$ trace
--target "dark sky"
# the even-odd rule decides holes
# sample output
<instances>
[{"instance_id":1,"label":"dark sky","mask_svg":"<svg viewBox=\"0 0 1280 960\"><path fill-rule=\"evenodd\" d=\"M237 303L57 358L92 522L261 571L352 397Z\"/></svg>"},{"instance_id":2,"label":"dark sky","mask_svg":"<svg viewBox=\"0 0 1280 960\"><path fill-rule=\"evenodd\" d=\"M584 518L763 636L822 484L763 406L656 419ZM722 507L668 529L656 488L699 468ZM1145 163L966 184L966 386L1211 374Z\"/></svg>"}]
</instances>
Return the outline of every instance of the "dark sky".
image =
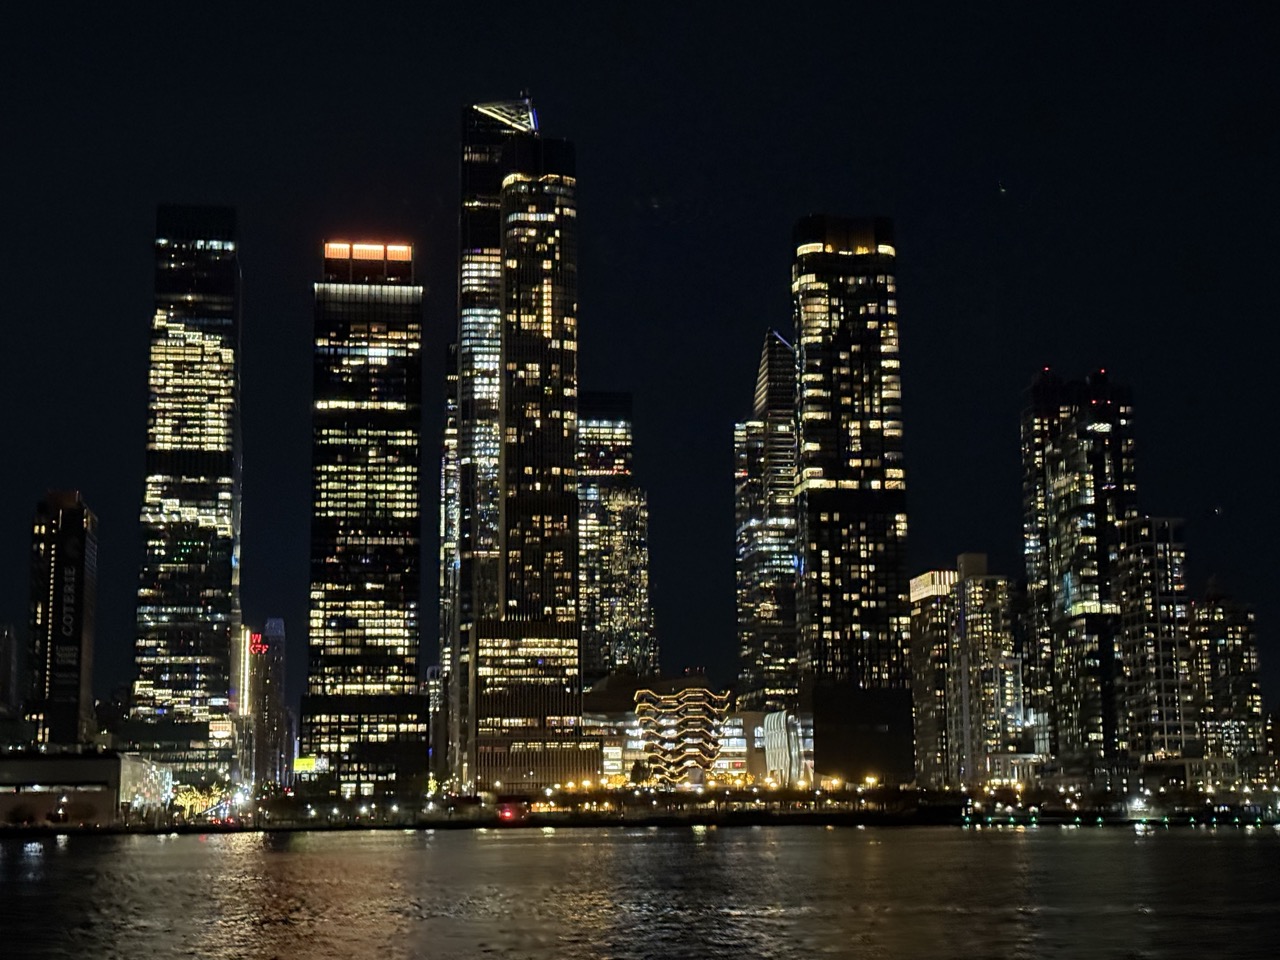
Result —
<instances>
[{"instance_id":1,"label":"dark sky","mask_svg":"<svg viewBox=\"0 0 1280 960\"><path fill-rule=\"evenodd\" d=\"M425 482L435 489L444 349L453 331L459 105L532 90L547 134L576 140L579 166L582 387L634 390L638 473L651 492L653 590L665 668L704 664L722 682L733 676L732 422L748 413L761 339L768 325L789 329L789 230L804 212L892 215L897 227L912 572L950 563L959 551L989 551L995 571L1021 574L1018 421L1023 389L1044 364L1076 377L1099 365L1135 388L1140 500L1146 513L1186 516L1194 590L1211 571L1258 608L1269 693L1280 690L1275 424L1271 420L1280 241L1280 32L1267 3L1067 6L880 3L781 4L766 18L739 4L466 5L450 14L431 4L297 5L297 20L211 4L158 5L143 14L122 3L7 14L0 46L4 350L0 351L0 619L25 623L30 514L46 487L79 487L100 517L99 691L129 679L143 456L154 211L157 202L228 203L239 209L244 282L243 405L245 440L243 595L247 619L287 618L294 685L306 667L311 299L322 238L411 238L427 285ZM435 497L428 495L424 656L435 660Z\"/></svg>"}]
</instances>

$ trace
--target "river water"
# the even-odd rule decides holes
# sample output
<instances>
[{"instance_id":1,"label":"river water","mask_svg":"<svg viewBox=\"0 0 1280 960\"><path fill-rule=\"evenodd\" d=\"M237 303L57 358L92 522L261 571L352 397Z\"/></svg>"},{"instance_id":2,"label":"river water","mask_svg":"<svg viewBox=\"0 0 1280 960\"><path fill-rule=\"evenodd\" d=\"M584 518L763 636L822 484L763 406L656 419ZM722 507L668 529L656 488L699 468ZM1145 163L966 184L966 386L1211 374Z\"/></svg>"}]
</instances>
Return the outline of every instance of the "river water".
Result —
<instances>
[{"instance_id":1,"label":"river water","mask_svg":"<svg viewBox=\"0 0 1280 960\"><path fill-rule=\"evenodd\" d=\"M67 837L31 841L0 839L0 959L52 958L147 960L170 957L395 960L402 958L771 958L1217 958L1271 958L1280 955L1280 837L1274 829L1176 829L1140 834L1126 829L786 828L593 829Z\"/></svg>"}]
</instances>

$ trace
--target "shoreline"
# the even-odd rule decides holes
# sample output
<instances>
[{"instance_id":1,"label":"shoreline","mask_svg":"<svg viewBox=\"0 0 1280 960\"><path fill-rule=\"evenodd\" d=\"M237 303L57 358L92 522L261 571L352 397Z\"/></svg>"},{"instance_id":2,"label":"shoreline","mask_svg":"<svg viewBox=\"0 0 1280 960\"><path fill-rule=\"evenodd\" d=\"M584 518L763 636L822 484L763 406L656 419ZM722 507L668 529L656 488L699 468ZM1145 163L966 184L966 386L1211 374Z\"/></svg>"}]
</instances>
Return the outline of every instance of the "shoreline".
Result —
<instances>
[{"instance_id":1,"label":"shoreline","mask_svg":"<svg viewBox=\"0 0 1280 960\"><path fill-rule=\"evenodd\" d=\"M1272 826L1280 830L1280 825L1256 818L1196 818L1188 815L1137 818L1091 814L1074 817L927 817L908 815L831 812L779 814L766 813L666 815L606 818L589 816L531 816L518 820L500 820L496 818L448 818L395 822L348 821L320 823L295 822L264 824L185 824L156 826L134 825L87 826L58 824L0 825L0 839L36 839L62 836L187 835L255 833L276 834L369 831L503 830L580 829L666 829L800 826L854 829L921 827L988 829L1058 827L1065 828L1117 828L1163 830L1178 828L1242 828Z\"/></svg>"}]
</instances>

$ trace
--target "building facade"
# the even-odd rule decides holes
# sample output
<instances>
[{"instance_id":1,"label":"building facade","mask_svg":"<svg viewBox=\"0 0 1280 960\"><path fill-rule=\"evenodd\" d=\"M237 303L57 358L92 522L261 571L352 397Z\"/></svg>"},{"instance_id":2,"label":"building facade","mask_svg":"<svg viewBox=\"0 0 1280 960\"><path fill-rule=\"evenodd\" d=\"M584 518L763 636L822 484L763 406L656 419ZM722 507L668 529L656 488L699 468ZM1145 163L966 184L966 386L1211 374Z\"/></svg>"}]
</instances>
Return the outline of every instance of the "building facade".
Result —
<instances>
[{"instance_id":1,"label":"building facade","mask_svg":"<svg viewBox=\"0 0 1280 960\"><path fill-rule=\"evenodd\" d=\"M39 744L66 746L87 744L94 734L93 666L97 587L97 519L77 491L49 492L36 506L31 546L31 656L33 688L25 710Z\"/></svg>"},{"instance_id":2,"label":"building facade","mask_svg":"<svg viewBox=\"0 0 1280 960\"><path fill-rule=\"evenodd\" d=\"M906 782L913 777L912 709L908 663L909 587L906 564L907 522L894 239L889 220L810 216L797 223L792 278L796 359L797 466L796 503L798 551L797 610L799 666L813 712L816 773L848 780L874 776L884 782Z\"/></svg>"},{"instance_id":3,"label":"building facade","mask_svg":"<svg viewBox=\"0 0 1280 960\"><path fill-rule=\"evenodd\" d=\"M735 477L736 586L739 651L738 702L740 709L772 711L798 709L799 683L796 620L796 488L795 350L776 330L767 332L759 365L751 418L734 425Z\"/></svg>"},{"instance_id":4,"label":"building facade","mask_svg":"<svg viewBox=\"0 0 1280 960\"><path fill-rule=\"evenodd\" d=\"M476 622L500 618L500 480L503 239L502 188L510 169L509 143L538 138L538 118L530 99L468 104L461 115L458 310L457 339L450 354L442 479L441 632L440 666L446 694L441 720L448 730L448 754L441 771L466 783L474 776Z\"/></svg>"},{"instance_id":5,"label":"building facade","mask_svg":"<svg viewBox=\"0 0 1280 960\"><path fill-rule=\"evenodd\" d=\"M1191 631L1196 660L1196 678L1200 691L1202 733L1206 756L1243 760L1266 752L1266 724L1261 693L1255 612L1252 608L1230 597L1217 582L1211 580L1203 600L1194 604L1191 613Z\"/></svg>"},{"instance_id":6,"label":"building facade","mask_svg":"<svg viewBox=\"0 0 1280 960\"><path fill-rule=\"evenodd\" d=\"M658 653L649 588L648 504L647 492L636 483L633 467L632 395L621 393L584 393L580 399L578 415L578 578L582 628L581 665L583 684L588 686L618 672L638 677L655 676L658 671Z\"/></svg>"},{"instance_id":7,"label":"building facade","mask_svg":"<svg viewBox=\"0 0 1280 960\"><path fill-rule=\"evenodd\" d=\"M500 500L499 615L475 620L472 668L474 698L467 735L476 785L504 784L506 789L538 789L553 782L567 782L599 768L599 747L581 739L580 613L578 602L577 244L574 151L568 141L519 137L507 143L503 162L508 171L501 188L502 239L499 496Z\"/></svg>"},{"instance_id":8,"label":"building facade","mask_svg":"<svg viewBox=\"0 0 1280 960\"><path fill-rule=\"evenodd\" d=\"M1133 759L1146 763L1204 755L1199 729L1200 702L1195 682L1195 660L1189 627L1190 601L1186 585L1186 555L1180 519L1144 517L1119 523L1116 574L1121 614L1120 649L1122 672L1120 739Z\"/></svg>"},{"instance_id":9,"label":"building facade","mask_svg":"<svg viewBox=\"0 0 1280 960\"><path fill-rule=\"evenodd\" d=\"M233 746L230 698L231 641L240 624L239 576L241 475L241 445L239 403L240 278L235 210L219 207L163 206L158 209L155 248L155 306L151 327L146 472L141 514L144 549L138 585L132 714L137 742L153 759L171 763L180 782L224 778L230 775Z\"/></svg>"},{"instance_id":10,"label":"building facade","mask_svg":"<svg viewBox=\"0 0 1280 960\"><path fill-rule=\"evenodd\" d=\"M1138 517L1134 457L1132 394L1127 387L1112 382L1103 370L1090 374L1084 381L1065 381L1046 370L1034 379L1022 420L1024 547L1031 619L1029 654L1030 702L1043 734L1037 750L1056 754L1062 762L1092 776L1114 765L1123 755L1119 717L1122 692L1121 612L1116 569L1120 524Z\"/></svg>"},{"instance_id":11,"label":"building facade","mask_svg":"<svg viewBox=\"0 0 1280 960\"><path fill-rule=\"evenodd\" d=\"M935 570L913 577L910 582L911 622L910 648L916 744L916 780L922 786L940 788L950 785L950 757L948 737L948 680L951 646L951 635L956 616L954 588L958 577L956 570Z\"/></svg>"},{"instance_id":12,"label":"building facade","mask_svg":"<svg viewBox=\"0 0 1280 960\"><path fill-rule=\"evenodd\" d=\"M420 580L420 495L422 286L415 283L411 245L334 241L324 243L324 280L315 285L315 310L311 562L308 681L302 707L301 754L311 761L317 788L346 797L414 793L427 764L427 707L418 685Z\"/></svg>"},{"instance_id":13,"label":"building facade","mask_svg":"<svg viewBox=\"0 0 1280 960\"><path fill-rule=\"evenodd\" d=\"M1016 617L1015 586L1007 577L988 574L985 554L964 554L958 559L947 674L948 758L948 783L957 786L978 786L1010 779L1010 770L1024 766L1011 761L1022 752L1025 716L1022 661Z\"/></svg>"}]
</instances>

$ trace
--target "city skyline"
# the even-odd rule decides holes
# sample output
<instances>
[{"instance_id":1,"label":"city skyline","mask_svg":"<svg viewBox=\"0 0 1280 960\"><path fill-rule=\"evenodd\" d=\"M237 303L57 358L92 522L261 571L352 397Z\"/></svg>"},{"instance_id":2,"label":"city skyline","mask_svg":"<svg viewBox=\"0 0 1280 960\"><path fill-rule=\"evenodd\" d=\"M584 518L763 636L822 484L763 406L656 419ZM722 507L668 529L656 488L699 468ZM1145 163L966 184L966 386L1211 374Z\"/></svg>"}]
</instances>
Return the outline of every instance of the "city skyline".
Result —
<instances>
[{"instance_id":1,"label":"city skyline","mask_svg":"<svg viewBox=\"0 0 1280 960\"><path fill-rule=\"evenodd\" d=\"M885 161L822 177L773 204L736 249L747 297L707 306L729 318L712 323L699 308L656 326L664 301L637 296L633 273L670 278L676 269L645 251L650 238L664 237L686 254L705 245L707 202L677 179L671 155L646 178L619 161L599 99L548 78L542 103L555 134L572 135L592 170L583 189L597 191L584 216L584 323L602 332L584 339L583 385L625 387L635 392L637 461L651 490L654 595L667 669L703 662L726 680L736 672L731 553L732 509L727 428L750 404L750 386L738 373L752 367L761 329L785 324L786 237L791 220L809 210L892 213L899 228L904 292L904 390L912 479L910 576L967 550L990 552L993 570L1019 573L1017 419L1026 382L1045 363L1070 375L1104 364L1135 389L1144 506L1159 516L1186 516L1190 591L1199 596L1205 575L1220 571L1231 595L1258 605L1264 671L1275 678L1276 605L1265 593L1265 467L1230 414L1259 388L1263 351L1245 347L1229 366L1214 352L1180 347L1193 317L1218 302L1247 316L1265 317L1267 296L1244 268L1256 254L1228 236L1221 251L1159 238L1168 226L1144 191L1127 206L1116 187L1098 187L1118 211L1112 225L1141 250L1104 236L1090 239L1127 253L1106 267L1066 240L1088 217L1063 208L1080 192L1059 178L1063 169L1037 156L992 156L927 186L918 160L877 182ZM106 351L82 319L93 311L46 309L54 329L88 333L83 353L63 354L84 386L44 399L56 435L84 416L90 435L70 452L52 449L13 423L22 486L9 479L5 530L25 527L28 504L48 487L79 487L99 514L108 578L139 555L128 536L142 483L139 433L146 308L144 227L158 201L214 200L236 205L245 224L256 223L245 263L247 487L261 499L246 514L246 599L253 622L282 612L290 626L296 671L305 614L305 519L279 505L307 496L305 452L299 474L299 368L309 368L307 296L317 240L368 218L381 236L409 236L423 248L434 294L426 327L424 487L430 492L451 284L449 199L457 176L434 160L441 172L438 195L382 186L325 211L322 176L293 195L313 196L296 223L264 225L276 209L261 185L199 167L200 175L123 178L124 189L93 207L97 237L114 221L122 227L100 257L123 277L102 288L121 345ZM431 118L415 116L412 135L399 128L386 147L344 152L342 163L360 168L398 157L408 171L422 142L431 141L430 156L453 158L457 104L476 93L518 90L521 82L468 77ZM130 612L122 616L118 579L100 600L99 684L129 681ZM1123 163L1115 177L1131 187L1149 176L1166 185L1210 168L1141 152L1142 125L1116 140ZM664 388L710 363L729 372L701 384L708 398L691 422L679 422ZM702 323L717 348L683 361L641 344L641 338L669 339ZM1222 135L1213 150L1243 160L1244 186L1217 183L1231 197L1260 190L1254 141ZM1072 311L1049 302L1085 269L1106 295ZM7 575L2 620L21 623L21 573ZM971 216L949 220L922 208L944 191ZM1223 425L1206 451L1187 443L1186 423ZM955 246L973 226L1003 243L980 239L981 256ZM882 122L873 125L900 151L914 140ZM38 239L48 230L24 205L21 226ZM25 551L19 534L0 569L19 568ZM16 391L31 382L24 370L6 365L6 383ZM87 409L83 389L120 399ZM1058 105L1069 131L1081 123L1077 107ZM433 624L434 601L423 595L423 624ZM1218 279L1229 260L1236 277L1228 289ZM707 566L701 587L688 588L689 574ZM1253 221L1253 241L1264 249L1265 228ZM432 635L424 629L424 661L432 660ZM685 508L675 487L698 493ZM1173 335L1152 336L1157 317ZM967 434L968 448L946 435ZM1211 265L1187 274L1187 262ZM1218 393L1241 392L1229 405ZM776 104L768 116L786 124ZM770 148L767 165L783 162Z\"/></svg>"}]
</instances>

